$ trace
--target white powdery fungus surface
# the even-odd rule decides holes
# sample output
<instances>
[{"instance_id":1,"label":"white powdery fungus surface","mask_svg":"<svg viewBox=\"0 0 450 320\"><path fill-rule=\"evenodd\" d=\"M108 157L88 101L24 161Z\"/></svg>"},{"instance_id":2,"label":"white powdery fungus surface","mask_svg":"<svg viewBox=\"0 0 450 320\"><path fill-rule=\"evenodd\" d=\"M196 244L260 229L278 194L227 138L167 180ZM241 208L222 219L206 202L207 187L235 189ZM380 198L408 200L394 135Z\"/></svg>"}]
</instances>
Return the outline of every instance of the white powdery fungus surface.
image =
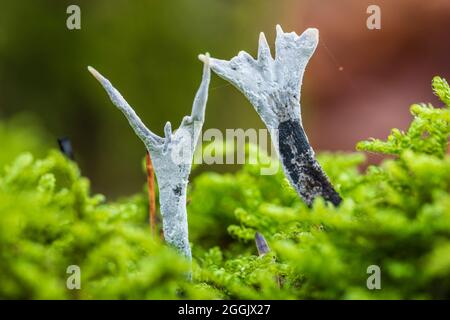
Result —
<instances>
[{"instance_id":1,"label":"white powdery fungus surface","mask_svg":"<svg viewBox=\"0 0 450 320\"><path fill-rule=\"evenodd\" d=\"M87 67L93 76L97 79L106 91L114 105L125 115L136 134L144 143L151 156L159 188L160 207L163 220L163 227L165 242L174 247L188 259L193 259L189 243L186 204L186 195L188 180L195 148L204 122L210 75L209 54L201 55L201 59L204 63L202 81L194 99L191 115L184 117L178 130L172 132L171 123L167 122L164 128L165 136L160 137L149 130L122 96L118 90L113 87L109 80L104 77L92 67Z\"/></svg>"},{"instance_id":2,"label":"white powdery fungus surface","mask_svg":"<svg viewBox=\"0 0 450 320\"><path fill-rule=\"evenodd\" d=\"M282 162L284 172L292 185L305 202L310 206L316 197L321 196L336 205L342 200L331 184L315 158L313 150L310 145L303 129L300 110L300 90L305 69L318 44L318 29L309 28L299 36L295 32L285 33L278 24L276 28L275 59L271 55L270 48L263 33L260 33L258 55L256 60L246 52L242 51L230 61L210 58L211 69L218 75L231 83L243 93L254 107L269 130L274 144Z\"/></svg>"}]
</instances>

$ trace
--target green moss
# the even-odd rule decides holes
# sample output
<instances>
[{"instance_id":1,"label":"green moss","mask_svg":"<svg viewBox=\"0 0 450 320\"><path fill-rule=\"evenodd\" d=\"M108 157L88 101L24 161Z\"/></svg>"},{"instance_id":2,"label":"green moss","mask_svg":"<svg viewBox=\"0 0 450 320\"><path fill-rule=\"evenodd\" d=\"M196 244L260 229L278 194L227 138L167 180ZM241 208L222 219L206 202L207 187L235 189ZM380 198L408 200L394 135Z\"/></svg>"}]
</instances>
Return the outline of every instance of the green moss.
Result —
<instances>
[{"instance_id":1,"label":"green moss","mask_svg":"<svg viewBox=\"0 0 450 320\"><path fill-rule=\"evenodd\" d=\"M319 161L342 196L343 203L337 208L318 198L310 209L299 199L281 172L271 176L260 176L260 165L245 165L235 174L203 173L193 180L189 193L189 226L194 255L192 284L185 281L185 275L189 267L183 258L157 240L149 239L146 192L115 202L105 202L104 196L90 196L88 180L80 176L77 166L54 150L42 159L36 159L29 153L22 154L0 172L0 298L52 298L65 299L116 298L151 298L320 299L413 299L450 298L450 158L448 151L450 108L450 90L444 79L434 78L433 90L446 106L437 108L427 105L412 105L413 120L407 132L394 129L386 141L371 140L358 143L358 150L393 155L378 165L369 166L364 172L358 167L366 161L363 153L339 154L326 153L319 155ZM66 289L67 268L70 264L81 267L81 290ZM381 270L381 290L367 290L367 267L377 264ZM253 239L256 230L265 236L273 251L259 258Z\"/></svg>"},{"instance_id":2,"label":"green moss","mask_svg":"<svg viewBox=\"0 0 450 320\"><path fill-rule=\"evenodd\" d=\"M101 195L90 197L88 180L80 176L78 168L58 152L53 151L44 160L36 160L29 154L23 154L11 165L6 167L0 179L0 272L2 279L0 286L0 297L5 298L62 298L177 298L176 290L184 280L183 273L188 271L188 264L173 251L157 242L150 239L145 221L145 205L140 196L125 200L121 203L105 204ZM66 270L69 265L78 265L81 269L82 290L67 290L66 285L67 274Z\"/></svg>"}]
</instances>

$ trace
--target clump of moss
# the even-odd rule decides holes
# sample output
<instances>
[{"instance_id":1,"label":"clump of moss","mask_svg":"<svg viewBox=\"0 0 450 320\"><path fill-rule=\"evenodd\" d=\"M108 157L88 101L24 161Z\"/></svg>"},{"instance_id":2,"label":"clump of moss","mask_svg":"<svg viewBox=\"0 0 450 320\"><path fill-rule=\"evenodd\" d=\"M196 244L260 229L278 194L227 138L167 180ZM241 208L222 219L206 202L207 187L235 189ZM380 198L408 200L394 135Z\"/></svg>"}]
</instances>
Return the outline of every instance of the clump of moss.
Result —
<instances>
[{"instance_id":1,"label":"clump of moss","mask_svg":"<svg viewBox=\"0 0 450 320\"><path fill-rule=\"evenodd\" d=\"M450 89L445 80L437 77L433 81L433 90L445 105L437 108L427 105L412 105L413 121L406 132L394 129L386 141L372 139L358 144L358 150L393 155L378 165L369 166L363 173L359 167L366 160L362 152L347 154L320 154L319 161L344 199L337 208L317 198L310 209L298 197L281 172L271 176L260 176L260 165L245 165L235 174L204 173L194 179L189 194L190 202L188 206L190 233L194 256L193 283L186 282L187 262L174 251L150 236L147 219L147 202L145 192L116 202L106 202L102 196L90 196L88 179L82 178L76 165L55 151L39 161L27 152L0 170L0 298L55 298L59 299L122 298L166 298L305 299L450 298L450 158L447 151L450 132ZM69 290L66 286L68 265L78 265L81 269L81 290ZM370 290L366 287L367 269L371 265L378 265L381 271L381 290ZM253 238L257 231L265 236L273 251L258 257Z\"/></svg>"},{"instance_id":2,"label":"clump of moss","mask_svg":"<svg viewBox=\"0 0 450 320\"><path fill-rule=\"evenodd\" d=\"M35 298L80 299L95 298L177 298L177 289L184 280L183 273L189 269L187 263L172 250L151 239L145 223L145 205L140 195L117 203L104 204L102 195L90 197L88 179L80 177L77 166L58 152L51 152L44 160L34 160L31 154L23 154L14 162L3 170L0 180L0 272L2 279L0 286L0 297L27 299ZM69 265L78 265L81 270L81 290L67 290L66 281L69 276L66 271Z\"/></svg>"},{"instance_id":3,"label":"clump of moss","mask_svg":"<svg viewBox=\"0 0 450 320\"><path fill-rule=\"evenodd\" d=\"M450 158L447 152L450 129L450 89L445 80L437 77L433 80L434 91L446 105L437 109L429 105L412 105L413 122L406 132L394 129L386 141L372 139L358 144L358 150L394 155L394 159L386 159L379 165L370 167L362 174L357 166L364 162L364 154L321 154L319 160L344 199L338 209L318 198L311 208L306 207L295 195L281 174L273 176L259 176L259 168L248 166L233 176L206 174L196 180L192 200L193 206L190 214L195 226L205 217L213 217L217 224L229 224L228 235L236 241L222 252L217 248L209 250L200 261L197 281L203 281L222 289L231 298L331 298L335 299L362 298L450 298ZM253 240L256 231L263 233L273 249L273 257L256 258ZM381 270L381 290L370 290L366 287L367 267L377 265ZM195 233L207 238L207 231L200 228ZM222 247L223 234L214 240ZM208 205L202 205L206 198Z\"/></svg>"}]
</instances>

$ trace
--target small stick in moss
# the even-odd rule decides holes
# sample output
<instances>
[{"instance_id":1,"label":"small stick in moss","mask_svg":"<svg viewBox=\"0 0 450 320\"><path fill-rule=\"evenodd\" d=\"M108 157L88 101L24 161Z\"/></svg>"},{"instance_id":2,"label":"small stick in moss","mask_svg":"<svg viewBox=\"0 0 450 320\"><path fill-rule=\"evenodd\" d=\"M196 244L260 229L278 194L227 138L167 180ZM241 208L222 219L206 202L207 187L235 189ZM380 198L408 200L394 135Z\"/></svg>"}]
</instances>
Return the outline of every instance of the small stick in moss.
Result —
<instances>
[{"instance_id":1,"label":"small stick in moss","mask_svg":"<svg viewBox=\"0 0 450 320\"><path fill-rule=\"evenodd\" d=\"M155 189L154 175L154 171L153 166L149 152L147 150L146 157L147 180L148 185L149 207L149 222L152 236L155 237L157 236L156 213Z\"/></svg>"},{"instance_id":2,"label":"small stick in moss","mask_svg":"<svg viewBox=\"0 0 450 320\"><path fill-rule=\"evenodd\" d=\"M264 256L271 251L269 246L265 238L261 233L257 232L255 234L255 241L258 252L258 254L260 257ZM282 280L280 276L276 274L275 280L279 289L282 285ZM272 260L275 262L275 259Z\"/></svg>"},{"instance_id":3,"label":"small stick in moss","mask_svg":"<svg viewBox=\"0 0 450 320\"><path fill-rule=\"evenodd\" d=\"M262 256L270 252L270 248L265 238L261 233L257 232L255 234L255 241L259 256Z\"/></svg>"}]
</instances>

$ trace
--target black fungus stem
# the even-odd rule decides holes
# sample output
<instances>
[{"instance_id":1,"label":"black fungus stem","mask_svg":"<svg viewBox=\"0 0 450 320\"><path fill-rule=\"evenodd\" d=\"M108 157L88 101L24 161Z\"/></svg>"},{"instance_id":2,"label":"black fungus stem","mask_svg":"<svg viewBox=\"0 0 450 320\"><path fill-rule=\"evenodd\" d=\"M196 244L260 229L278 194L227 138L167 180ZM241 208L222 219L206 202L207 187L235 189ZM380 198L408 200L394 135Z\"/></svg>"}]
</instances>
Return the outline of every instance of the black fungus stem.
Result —
<instances>
[{"instance_id":1,"label":"black fungus stem","mask_svg":"<svg viewBox=\"0 0 450 320\"><path fill-rule=\"evenodd\" d=\"M313 150L310 146L302 126L299 120L287 120L280 123L278 129L279 153L286 174L296 190L309 207L312 205L313 201L317 196L321 196L326 200L338 206L342 200L340 196L333 187L328 178L314 156Z\"/></svg>"}]
</instances>

